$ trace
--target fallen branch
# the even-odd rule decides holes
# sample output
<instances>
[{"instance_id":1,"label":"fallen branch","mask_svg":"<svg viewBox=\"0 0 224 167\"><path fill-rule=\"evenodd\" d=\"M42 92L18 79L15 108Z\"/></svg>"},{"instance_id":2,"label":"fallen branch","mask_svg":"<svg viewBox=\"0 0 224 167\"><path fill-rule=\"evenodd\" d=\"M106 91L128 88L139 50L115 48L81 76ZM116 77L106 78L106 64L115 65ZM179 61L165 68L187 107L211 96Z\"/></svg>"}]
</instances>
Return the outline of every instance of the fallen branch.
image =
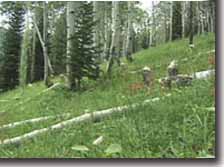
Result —
<instances>
[{"instance_id":1,"label":"fallen branch","mask_svg":"<svg viewBox=\"0 0 224 167\"><path fill-rule=\"evenodd\" d=\"M47 116L36 118L26 120L22 121L20 121L4 125L0 126L0 130L2 130L14 128L18 126L23 125L29 123L35 123L47 120L56 118L67 117L71 116L71 114L69 113L63 113L65 114L61 114L52 116Z\"/></svg>"},{"instance_id":2,"label":"fallen branch","mask_svg":"<svg viewBox=\"0 0 224 167\"><path fill-rule=\"evenodd\" d=\"M55 84L48 88L42 91L41 94L49 91L50 90L51 90L60 85L60 83L55 83Z\"/></svg>"},{"instance_id":3,"label":"fallen branch","mask_svg":"<svg viewBox=\"0 0 224 167\"><path fill-rule=\"evenodd\" d=\"M47 128L36 130L33 131L20 136L8 139L6 139L2 141L0 141L0 145L15 144L20 144L23 140L27 139L31 139L46 132L64 128L65 127L74 124L82 123L90 121L100 120L101 119L109 116L115 113L119 113L127 111L130 108L136 108L136 107L141 105L145 105L149 103L158 101L161 99L157 97L152 99L146 100L142 103L137 103L135 104L122 106L108 109L85 114L68 120L58 123ZM169 96L170 96L170 94L166 95Z\"/></svg>"}]
</instances>

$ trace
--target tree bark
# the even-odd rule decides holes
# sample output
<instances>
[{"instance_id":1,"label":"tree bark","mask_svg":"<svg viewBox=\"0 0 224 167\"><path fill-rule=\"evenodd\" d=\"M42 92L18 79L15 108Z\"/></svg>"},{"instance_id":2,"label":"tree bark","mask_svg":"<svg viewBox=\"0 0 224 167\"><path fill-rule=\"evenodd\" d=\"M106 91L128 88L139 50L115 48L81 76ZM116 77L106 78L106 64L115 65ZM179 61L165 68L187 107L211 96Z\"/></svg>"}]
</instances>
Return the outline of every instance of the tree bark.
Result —
<instances>
[{"instance_id":1,"label":"tree bark","mask_svg":"<svg viewBox=\"0 0 224 167\"><path fill-rule=\"evenodd\" d=\"M173 16L173 3L171 0L170 5L170 27L169 40L172 41L172 27L173 25L172 24L173 20L172 22Z\"/></svg>"},{"instance_id":2,"label":"tree bark","mask_svg":"<svg viewBox=\"0 0 224 167\"><path fill-rule=\"evenodd\" d=\"M94 21L96 24L94 29L94 33L93 37L94 45L97 49L98 50L102 49L100 47L100 40L101 42L100 34L101 26L100 28L101 19L100 19L102 16L100 11L104 9L100 9L100 3L103 3L98 1L93 1L93 9L94 17ZM101 56L99 53L98 56L99 60L101 57Z\"/></svg>"},{"instance_id":3,"label":"tree bark","mask_svg":"<svg viewBox=\"0 0 224 167\"><path fill-rule=\"evenodd\" d=\"M198 21L197 25L198 23L197 28L197 35L200 35L201 31L201 25L200 20L201 22L200 16L199 3L200 2L195 2L197 3L196 7L197 15L197 23Z\"/></svg>"},{"instance_id":4,"label":"tree bark","mask_svg":"<svg viewBox=\"0 0 224 167\"><path fill-rule=\"evenodd\" d=\"M181 3L180 1L171 2L173 3L173 11L172 26L172 40L174 40L182 38L182 16L181 7Z\"/></svg>"},{"instance_id":5,"label":"tree bark","mask_svg":"<svg viewBox=\"0 0 224 167\"><path fill-rule=\"evenodd\" d=\"M68 2L67 3L67 17L66 15L67 23L67 40L66 57L66 64L67 82L67 87L70 89L72 89L77 86L77 84L73 77L72 70L72 59L71 54L72 44L72 40L71 40L74 34L75 30L75 20L76 16L75 13L78 10L81 3L81 2L70 1Z\"/></svg>"},{"instance_id":6,"label":"tree bark","mask_svg":"<svg viewBox=\"0 0 224 167\"><path fill-rule=\"evenodd\" d=\"M104 58L108 59L109 58L109 54L111 39L111 22L109 14L109 10L108 12L110 6L109 6L108 2L105 1L104 4L105 2L104 17L104 40L105 38L104 45L104 50L103 48L104 52L103 50L104 56Z\"/></svg>"},{"instance_id":7,"label":"tree bark","mask_svg":"<svg viewBox=\"0 0 224 167\"><path fill-rule=\"evenodd\" d=\"M51 86L51 84L49 78L49 69L50 67L50 71L53 75L54 72L50 62L50 60L48 56L47 45L47 24L48 14L46 2L43 2L43 21L44 19L43 28L43 37L42 37L38 27L36 21L35 15L34 14L33 21L34 25L36 33L37 33L39 40L41 44L42 50L43 48L44 62L44 82L47 87Z\"/></svg>"},{"instance_id":8,"label":"tree bark","mask_svg":"<svg viewBox=\"0 0 224 167\"><path fill-rule=\"evenodd\" d=\"M185 36L185 16L186 6L185 2L182 2L182 38L186 37Z\"/></svg>"},{"instance_id":9,"label":"tree bark","mask_svg":"<svg viewBox=\"0 0 224 167\"><path fill-rule=\"evenodd\" d=\"M29 23L28 14L26 14L26 21L25 32L23 34L22 44L21 51L20 60L19 75L20 87L21 85L24 89L25 87L25 86L28 82L28 67L30 54L29 49L30 51L30 34ZM28 9L27 10L28 12Z\"/></svg>"},{"instance_id":10,"label":"tree bark","mask_svg":"<svg viewBox=\"0 0 224 167\"><path fill-rule=\"evenodd\" d=\"M151 26L150 41L150 46L155 46L155 35L156 33L155 30L156 32L155 23L156 25L155 20L156 22L155 17L155 10L154 1L152 1L152 24L151 25L153 26Z\"/></svg>"},{"instance_id":11,"label":"tree bark","mask_svg":"<svg viewBox=\"0 0 224 167\"><path fill-rule=\"evenodd\" d=\"M193 18L194 14L193 3L194 2L190 1L190 24L189 22L190 29L189 44L190 45L194 44L193 43L194 28L193 23Z\"/></svg>"},{"instance_id":12,"label":"tree bark","mask_svg":"<svg viewBox=\"0 0 224 167\"><path fill-rule=\"evenodd\" d=\"M43 51L44 59L44 81L46 85L48 82L48 74L49 76L48 71L48 67L45 66L48 65L48 58L47 49L45 44L42 38L38 27L36 23L37 22L34 22L35 28L37 32L38 37L40 41Z\"/></svg>"},{"instance_id":13,"label":"tree bark","mask_svg":"<svg viewBox=\"0 0 224 167\"><path fill-rule=\"evenodd\" d=\"M32 54L31 62L31 66L30 79L31 83L34 82L35 76L35 60L36 46L36 30L34 26L32 33L33 37L32 35L32 52L31 56ZM34 19L37 17L32 18ZM36 21L37 20L33 21L36 22Z\"/></svg>"},{"instance_id":14,"label":"tree bark","mask_svg":"<svg viewBox=\"0 0 224 167\"><path fill-rule=\"evenodd\" d=\"M215 1L213 1L211 2L212 10L212 26L211 24L212 28L212 32L214 32L215 34L216 30L216 23L215 25L216 21L216 5Z\"/></svg>"},{"instance_id":15,"label":"tree bark","mask_svg":"<svg viewBox=\"0 0 224 167\"><path fill-rule=\"evenodd\" d=\"M47 26L48 22L48 8L46 2L43 2L43 45L44 61L44 81L46 86L48 87L49 85L49 75L48 60L48 55L47 40L47 35L48 27L47 29L48 25Z\"/></svg>"},{"instance_id":16,"label":"tree bark","mask_svg":"<svg viewBox=\"0 0 224 167\"><path fill-rule=\"evenodd\" d=\"M200 17L201 29L201 33L204 33L205 31L204 17L204 14L205 12L201 6L199 2L198 3L198 8L200 11Z\"/></svg>"},{"instance_id":17,"label":"tree bark","mask_svg":"<svg viewBox=\"0 0 224 167\"><path fill-rule=\"evenodd\" d=\"M132 52L133 52L132 50L133 46L132 48L133 40L133 32L132 34L133 29L132 16L133 18L132 14L134 2L130 1L128 1L128 25L127 32L126 47L125 52L127 60L131 62L133 60L132 56Z\"/></svg>"},{"instance_id":18,"label":"tree bark","mask_svg":"<svg viewBox=\"0 0 224 167\"><path fill-rule=\"evenodd\" d=\"M109 75L110 76L112 72L112 68L114 61L115 57L119 62L119 40L120 30L119 7L119 2L117 1L113 1L112 4L112 36L110 50L110 55L107 67L107 72Z\"/></svg>"}]
</instances>

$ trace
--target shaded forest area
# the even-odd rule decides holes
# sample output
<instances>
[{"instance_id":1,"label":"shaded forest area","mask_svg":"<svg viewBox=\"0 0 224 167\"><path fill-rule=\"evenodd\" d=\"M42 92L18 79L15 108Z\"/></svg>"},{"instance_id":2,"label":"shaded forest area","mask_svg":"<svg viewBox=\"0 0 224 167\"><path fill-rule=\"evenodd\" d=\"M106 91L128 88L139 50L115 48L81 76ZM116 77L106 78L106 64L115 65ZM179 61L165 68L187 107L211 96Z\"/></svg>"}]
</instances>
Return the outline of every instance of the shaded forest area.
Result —
<instances>
[{"instance_id":1,"label":"shaded forest area","mask_svg":"<svg viewBox=\"0 0 224 167\"><path fill-rule=\"evenodd\" d=\"M193 42L193 36L215 31L215 1L191 2L150 2L152 7L150 12L143 10L140 6L140 2L95 2L0 2L0 8L1 14L7 18L0 28L0 90L4 91L12 89L18 86L23 86L38 81L44 80L46 86L49 87L53 84L52 78L60 74L66 82L67 89L80 90L82 87L82 81L85 77L95 80L103 75L107 78L111 78L114 65L121 65L121 58L124 57L130 62L134 61L133 54L141 50L156 46L163 43L189 37L189 47L194 47ZM107 64L105 68L103 64Z\"/></svg>"}]
</instances>

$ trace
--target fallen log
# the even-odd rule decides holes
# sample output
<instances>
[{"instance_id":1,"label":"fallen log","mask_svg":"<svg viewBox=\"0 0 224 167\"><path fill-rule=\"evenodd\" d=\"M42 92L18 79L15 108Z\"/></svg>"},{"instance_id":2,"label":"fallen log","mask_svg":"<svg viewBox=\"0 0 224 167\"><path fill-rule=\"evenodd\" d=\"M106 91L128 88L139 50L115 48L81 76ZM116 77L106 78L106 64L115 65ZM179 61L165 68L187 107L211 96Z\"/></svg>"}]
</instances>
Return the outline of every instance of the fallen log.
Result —
<instances>
[{"instance_id":1,"label":"fallen log","mask_svg":"<svg viewBox=\"0 0 224 167\"><path fill-rule=\"evenodd\" d=\"M54 119L64 117L68 117L72 115L69 113L63 113L65 114L61 114L52 116L47 116L35 118L22 121L15 122L0 126L0 130L2 130L14 128L18 126L30 123L35 123L51 119Z\"/></svg>"},{"instance_id":2,"label":"fallen log","mask_svg":"<svg viewBox=\"0 0 224 167\"><path fill-rule=\"evenodd\" d=\"M127 111L130 108L136 108L136 107L141 105L145 105L149 103L158 101L161 99L157 97L155 98L146 100L142 103L137 103L130 105L121 106L99 111L96 111L91 113L87 113L77 117L61 122L51 126L50 127L36 130L33 131L20 136L8 139L6 139L2 141L0 141L0 145L16 144L20 144L23 140L27 139L31 139L37 136L45 133L49 131L57 130L58 129L62 129L73 124L84 123L84 122L93 121L99 120L109 116L115 113L119 113ZM170 94L166 95L169 96L170 96ZM163 98L166 97L165 95Z\"/></svg>"},{"instance_id":3,"label":"fallen log","mask_svg":"<svg viewBox=\"0 0 224 167\"><path fill-rule=\"evenodd\" d=\"M192 77L194 77L196 79L206 79L211 76L214 75L215 75L215 70L213 69L211 70L209 70L197 72L192 75Z\"/></svg>"},{"instance_id":4,"label":"fallen log","mask_svg":"<svg viewBox=\"0 0 224 167\"><path fill-rule=\"evenodd\" d=\"M155 102L160 100L161 99L157 97L155 98L146 100L142 103L138 103L130 105L121 106L108 109L85 114L68 120L58 123L47 128L45 128L33 131L20 136L8 139L6 139L2 141L0 141L0 145L15 144L20 144L23 140L27 139L31 139L46 132L53 130L62 129L67 126L74 124L82 123L87 122L92 120L93 121L101 119L109 116L113 114L114 113L124 112L128 110L126 109L132 108L136 108L136 107L141 105L145 105L151 102ZM207 78L216 72L214 71L216 70L206 70L208 71L197 72L192 75L194 78L198 79L202 79ZM169 94L161 98L170 96L170 94ZM53 84L52 88L54 86Z\"/></svg>"}]
</instances>

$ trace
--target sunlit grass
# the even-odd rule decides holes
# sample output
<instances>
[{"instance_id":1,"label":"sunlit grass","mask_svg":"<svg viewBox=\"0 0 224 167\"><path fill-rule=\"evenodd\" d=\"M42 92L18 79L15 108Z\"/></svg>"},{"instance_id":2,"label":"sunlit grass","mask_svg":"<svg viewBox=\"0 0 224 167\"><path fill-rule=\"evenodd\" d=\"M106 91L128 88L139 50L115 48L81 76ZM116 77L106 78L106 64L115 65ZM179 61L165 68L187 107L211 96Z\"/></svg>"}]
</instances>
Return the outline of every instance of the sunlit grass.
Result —
<instances>
[{"instance_id":1,"label":"sunlit grass","mask_svg":"<svg viewBox=\"0 0 224 167\"><path fill-rule=\"evenodd\" d=\"M111 81L101 78L96 81L84 80L85 91L77 92L68 91L62 87L59 87L39 96L38 94L45 89L42 82L36 83L23 89L20 88L0 94L0 125L17 121L43 116L65 113L70 113L74 116L78 116L86 112L90 112L128 104L141 103L143 100L155 97L163 97L165 93L171 93L172 96L150 105L140 107L133 109L124 114L112 116L104 121L95 123L90 122L84 124L71 126L60 131L48 133L31 140L24 141L21 146L0 146L0 157L66 157L70 158L75 157L121 157L142 158L146 157L150 158L157 157L188 157L188 158L201 156L214 155L215 139L215 111L205 110L205 108L214 106L214 98L211 94L212 89L214 89L214 78L204 81L194 81L192 86L178 90L174 89L165 92L160 89L158 83L155 83L151 91L142 90L137 92L130 90L129 86L134 83L142 82L141 74L137 73L133 74L129 72L142 69L146 65L152 69L156 78L166 75L166 69L169 62L176 58L180 68L180 72L190 74L194 72L213 68L208 63L208 55L206 52L214 49L215 45L214 34L208 34L195 38L195 48L189 51L187 39L169 43L145 50L139 52L135 54L133 63L127 63L125 59L121 59L126 65L127 69L125 70L115 64ZM0 140L21 135L32 130L49 126L60 121L55 119L32 125L24 125L11 130L0 131ZM111 155L107 155L105 151L109 145L114 143L119 144L122 148L122 152ZM90 151L82 152L78 152L70 148L75 145L84 145L88 147ZM104 136L104 140L102 144L98 146L93 146L92 143L98 136ZM30 98L30 100L19 105L17 104ZM103 69L105 69L105 64L103 64Z\"/></svg>"}]
</instances>

